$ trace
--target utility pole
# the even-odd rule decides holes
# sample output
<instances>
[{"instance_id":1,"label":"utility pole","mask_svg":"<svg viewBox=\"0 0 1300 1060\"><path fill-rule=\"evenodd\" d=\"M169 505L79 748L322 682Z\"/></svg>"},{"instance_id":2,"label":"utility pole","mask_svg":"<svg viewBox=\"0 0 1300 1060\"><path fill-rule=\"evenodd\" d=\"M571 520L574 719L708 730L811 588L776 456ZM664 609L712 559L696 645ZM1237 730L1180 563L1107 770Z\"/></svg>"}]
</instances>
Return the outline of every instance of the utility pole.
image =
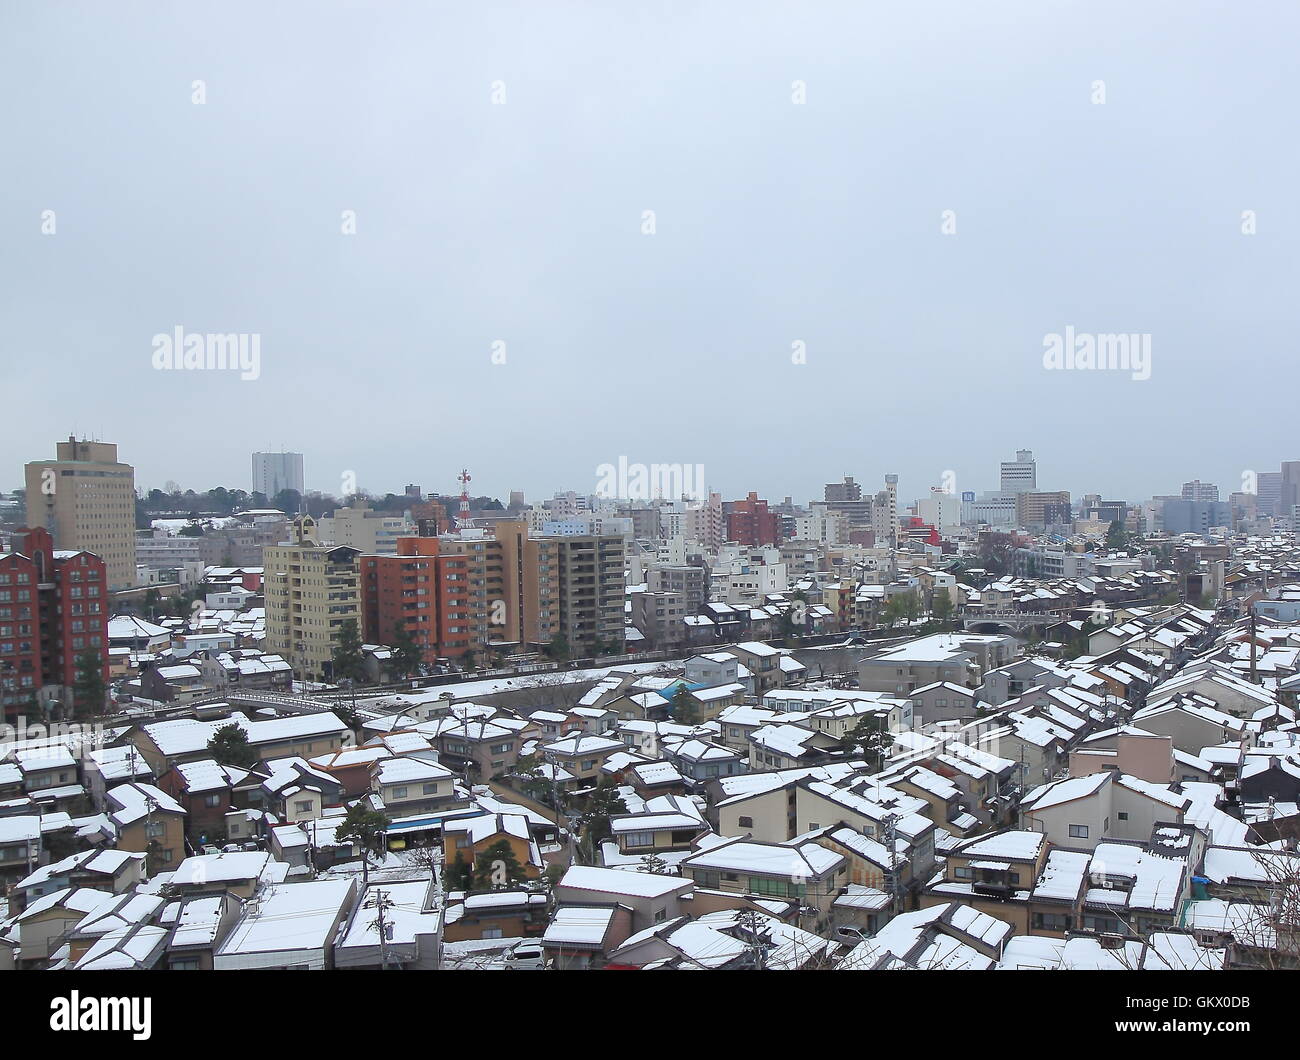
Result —
<instances>
[{"instance_id":1,"label":"utility pole","mask_svg":"<svg viewBox=\"0 0 1300 1060\"><path fill-rule=\"evenodd\" d=\"M891 901L891 915L897 915L901 902L901 882L897 868L897 856L896 852L898 815L891 813L882 819L883 831L883 838L887 853L888 864L887 880Z\"/></svg>"},{"instance_id":2,"label":"utility pole","mask_svg":"<svg viewBox=\"0 0 1300 1060\"><path fill-rule=\"evenodd\" d=\"M1254 606L1250 604L1248 612L1248 628L1250 639L1250 680L1252 684L1258 684L1257 661L1258 648L1257 639L1257 618Z\"/></svg>"},{"instance_id":3,"label":"utility pole","mask_svg":"<svg viewBox=\"0 0 1300 1060\"><path fill-rule=\"evenodd\" d=\"M381 956L381 970L387 970L389 966L389 952L388 947L390 927L385 920L385 911L392 904L386 891L377 888L375 892L376 908L376 919L371 922L370 926L378 928L379 941Z\"/></svg>"},{"instance_id":4,"label":"utility pole","mask_svg":"<svg viewBox=\"0 0 1300 1060\"><path fill-rule=\"evenodd\" d=\"M763 945L759 932L759 915L756 910L747 910L740 913L737 919L737 926L748 936L746 940L754 970L766 970L766 949Z\"/></svg>"}]
</instances>

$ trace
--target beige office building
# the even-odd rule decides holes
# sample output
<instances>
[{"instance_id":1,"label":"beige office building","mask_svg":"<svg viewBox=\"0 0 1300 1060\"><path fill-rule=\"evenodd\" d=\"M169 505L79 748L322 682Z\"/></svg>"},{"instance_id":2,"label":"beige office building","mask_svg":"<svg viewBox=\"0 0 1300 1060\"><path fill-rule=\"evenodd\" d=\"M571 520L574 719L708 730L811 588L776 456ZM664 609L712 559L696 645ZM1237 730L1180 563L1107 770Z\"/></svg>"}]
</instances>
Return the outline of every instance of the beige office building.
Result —
<instances>
[{"instance_id":1,"label":"beige office building","mask_svg":"<svg viewBox=\"0 0 1300 1060\"><path fill-rule=\"evenodd\" d=\"M72 436L56 445L56 459L30 462L25 467L26 525L48 529L58 550L85 550L98 556L105 562L109 591L134 588L136 580L134 467L119 462L116 443L78 441Z\"/></svg>"},{"instance_id":2,"label":"beige office building","mask_svg":"<svg viewBox=\"0 0 1300 1060\"><path fill-rule=\"evenodd\" d=\"M348 546L320 545L315 520L303 515L291 523L289 542L264 547L263 554L266 625L266 650L287 660L299 680L332 681L332 658L342 624L350 618L356 621L359 636L362 628L358 549Z\"/></svg>"}]
</instances>

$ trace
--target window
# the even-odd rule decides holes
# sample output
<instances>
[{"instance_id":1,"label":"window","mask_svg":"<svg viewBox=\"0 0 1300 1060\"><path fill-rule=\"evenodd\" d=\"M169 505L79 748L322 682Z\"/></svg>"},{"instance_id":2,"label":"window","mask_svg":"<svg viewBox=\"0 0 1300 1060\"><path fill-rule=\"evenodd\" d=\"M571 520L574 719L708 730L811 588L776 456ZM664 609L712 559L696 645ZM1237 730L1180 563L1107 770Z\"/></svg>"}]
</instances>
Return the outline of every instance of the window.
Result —
<instances>
[{"instance_id":1,"label":"window","mask_svg":"<svg viewBox=\"0 0 1300 1060\"><path fill-rule=\"evenodd\" d=\"M1120 811L1116 814L1119 821L1129 821L1129 816L1128 812L1124 811Z\"/></svg>"},{"instance_id":2,"label":"window","mask_svg":"<svg viewBox=\"0 0 1300 1060\"><path fill-rule=\"evenodd\" d=\"M392 797L396 799L404 799L408 797L408 788L404 786L393 787L392 793Z\"/></svg>"},{"instance_id":3,"label":"window","mask_svg":"<svg viewBox=\"0 0 1300 1060\"><path fill-rule=\"evenodd\" d=\"M310 801L299 801L295 803L295 813L308 813L312 811L313 807L313 803Z\"/></svg>"},{"instance_id":4,"label":"window","mask_svg":"<svg viewBox=\"0 0 1300 1060\"><path fill-rule=\"evenodd\" d=\"M427 783L423 785L423 794L430 795L438 793L438 784L436 783Z\"/></svg>"},{"instance_id":5,"label":"window","mask_svg":"<svg viewBox=\"0 0 1300 1060\"><path fill-rule=\"evenodd\" d=\"M753 828L753 819L749 816L740 816L738 819L738 827L745 828Z\"/></svg>"},{"instance_id":6,"label":"window","mask_svg":"<svg viewBox=\"0 0 1300 1060\"><path fill-rule=\"evenodd\" d=\"M1072 838L1088 838L1089 834L1089 829L1087 825L1077 824L1069 824L1069 836Z\"/></svg>"},{"instance_id":7,"label":"window","mask_svg":"<svg viewBox=\"0 0 1300 1060\"><path fill-rule=\"evenodd\" d=\"M654 842L654 835L653 831L640 831L625 833L624 840L625 847L646 847L653 846Z\"/></svg>"},{"instance_id":8,"label":"window","mask_svg":"<svg viewBox=\"0 0 1300 1060\"><path fill-rule=\"evenodd\" d=\"M964 866L954 868L954 878L960 880L972 880L974 877L973 869Z\"/></svg>"}]
</instances>

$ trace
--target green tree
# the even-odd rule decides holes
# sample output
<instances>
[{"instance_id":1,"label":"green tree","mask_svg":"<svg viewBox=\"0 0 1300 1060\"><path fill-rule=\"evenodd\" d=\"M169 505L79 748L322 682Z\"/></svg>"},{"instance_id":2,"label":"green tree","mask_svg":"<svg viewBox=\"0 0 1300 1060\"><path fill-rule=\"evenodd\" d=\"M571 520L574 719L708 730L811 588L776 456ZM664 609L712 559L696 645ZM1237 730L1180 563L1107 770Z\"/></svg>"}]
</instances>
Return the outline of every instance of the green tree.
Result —
<instances>
[{"instance_id":1,"label":"green tree","mask_svg":"<svg viewBox=\"0 0 1300 1060\"><path fill-rule=\"evenodd\" d=\"M629 813L625 802L614 785L602 779L589 797L587 804L576 823L581 839L581 845L589 862L595 860L595 852L603 841L609 838L612 833L610 818L615 815Z\"/></svg>"},{"instance_id":2,"label":"green tree","mask_svg":"<svg viewBox=\"0 0 1300 1060\"><path fill-rule=\"evenodd\" d=\"M535 753L519 757L512 775L518 780L518 788L528 797L551 806L556 802L554 782L544 773L545 762Z\"/></svg>"},{"instance_id":3,"label":"green tree","mask_svg":"<svg viewBox=\"0 0 1300 1060\"><path fill-rule=\"evenodd\" d=\"M918 594L914 591L910 590L900 595L902 614L905 619L909 622L915 621L920 614L921 604Z\"/></svg>"},{"instance_id":4,"label":"green tree","mask_svg":"<svg viewBox=\"0 0 1300 1060\"><path fill-rule=\"evenodd\" d=\"M364 656L356 619L348 618L340 625L338 637L332 653L332 678L337 682L346 679L359 683L365 679Z\"/></svg>"},{"instance_id":5,"label":"green tree","mask_svg":"<svg viewBox=\"0 0 1300 1060\"><path fill-rule=\"evenodd\" d=\"M1107 548L1111 550L1118 550L1124 548L1127 542L1127 536L1122 525L1119 520L1112 520L1107 530L1105 542Z\"/></svg>"},{"instance_id":6,"label":"green tree","mask_svg":"<svg viewBox=\"0 0 1300 1060\"><path fill-rule=\"evenodd\" d=\"M470 888L472 872L461 851L457 850L455 858L451 864L446 867L444 874L444 886L447 891L466 891Z\"/></svg>"},{"instance_id":7,"label":"green tree","mask_svg":"<svg viewBox=\"0 0 1300 1060\"><path fill-rule=\"evenodd\" d=\"M944 625L951 619L953 612L953 605L951 597L946 590L939 590L934 595L931 606L931 613L934 619Z\"/></svg>"},{"instance_id":8,"label":"green tree","mask_svg":"<svg viewBox=\"0 0 1300 1060\"><path fill-rule=\"evenodd\" d=\"M391 639L392 657L392 664L397 676L404 678L418 673L423 660L423 652L404 622L399 622Z\"/></svg>"},{"instance_id":9,"label":"green tree","mask_svg":"<svg viewBox=\"0 0 1300 1060\"><path fill-rule=\"evenodd\" d=\"M561 634L556 633L543 649L543 653L552 660L561 662L565 661L570 657L571 649L567 639Z\"/></svg>"},{"instance_id":10,"label":"green tree","mask_svg":"<svg viewBox=\"0 0 1300 1060\"><path fill-rule=\"evenodd\" d=\"M76 656L73 690L73 702L76 715L83 718L103 713L106 699L106 686L103 675L103 660L97 651L87 650Z\"/></svg>"},{"instance_id":11,"label":"green tree","mask_svg":"<svg viewBox=\"0 0 1300 1060\"><path fill-rule=\"evenodd\" d=\"M207 745L207 749L218 764L246 769L251 767L258 761L256 752L249 743L247 735L243 728L236 723L230 723L215 730Z\"/></svg>"},{"instance_id":12,"label":"green tree","mask_svg":"<svg viewBox=\"0 0 1300 1060\"><path fill-rule=\"evenodd\" d=\"M696 702L685 683L681 683L669 702L672 719L680 724L693 726L699 724L699 715Z\"/></svg>"},{"instance_id":13,"label":"green tree","mask_svg":"<svg viewBox=\"0 0 1300 1060\"><path fill-rule=\"evenodd\" d=\"M384 850L386 832L392 820L384 813L371 809L365 800L359 800L349 807L342 823L335 832L336 840L353 843L361 848L363 867L363 882L368 884L368 865L370 853L379 854Z\"/></svg>"},{"instance_id":14,"label":"green tree","mask_svg":"<svg viewBox=\"0 0 1300 1060\"><path fill-rule=\"evenodd\" d=\"M480 891L504 889L525 881L528 877L525 868L520 863L508 841L502 839L480 852L476 859L474 871L471 880L471 889Z\"/></svg>"},{"instance_id":15,"label":"green tree","mask_svg":"<svg viewBox=\"0 0 1300 1060\"><path fill-rule=\"evenodd\" d=\"M892 735L878 717L871 715L863 715L845 734L841 740L841 748L847 755L860 755L876 772L883 767L888 758L888 752L894 741Z\"/></svg>"}]
</instances>

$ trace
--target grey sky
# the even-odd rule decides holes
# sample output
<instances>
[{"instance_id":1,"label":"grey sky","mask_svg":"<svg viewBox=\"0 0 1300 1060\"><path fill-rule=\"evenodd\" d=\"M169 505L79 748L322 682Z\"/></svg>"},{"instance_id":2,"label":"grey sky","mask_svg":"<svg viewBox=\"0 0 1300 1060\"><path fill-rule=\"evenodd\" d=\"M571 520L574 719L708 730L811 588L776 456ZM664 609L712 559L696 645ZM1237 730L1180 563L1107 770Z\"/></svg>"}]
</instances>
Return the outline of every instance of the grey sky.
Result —
<instances>
[{"instance_id":1,"label":"grey sky","mask_svg":"<svg viewBox=\"0 0 1300 1060\"><path fill-rule=\"evenodd\" d=\"M305 452L309 487L338 491L345 470L378 493L412 482L446 493L467 465L477 492L594 490L600 462L704 463L711 488L804 500L847 472L873 488L893 470L908 501L954 470L959 490L996 488L998 461L1034 448L1041 486L1140 499L1196 477L1236 490L1242 471L1300 457L1295 431L1296 191L1297 7L1283 3L573 4L4 4L0 8L5 190L0 199L1 489L21 485L21 467L71 431L116 441L143 486L249 487L249 452L284 447ZM261 334L261 377L152 369L150 339L174 329ZM1043 336L1065 329L1152 334L1152 376L1043 370ZM1242 210L1257 211L1258 235L1241 234ZM341 211L356 211L357 235L341 235ZM56 211L57 234L41 234L41 211ZM942 211L956 211L957 234L941 234ZM794 341L806 342L807 365L790 363ZM506 341L506 364L491 363L492 341ZM642 211L655 211L656 234L642 235ZM791 103L794 80L806 82L807 103ZM506 104L492 104L492 82L505 82ZM1105 81L1105 105L1090 102L1095 80ZM200 78L208 101L190 102Z\"/></svg>"}]
</instances>

